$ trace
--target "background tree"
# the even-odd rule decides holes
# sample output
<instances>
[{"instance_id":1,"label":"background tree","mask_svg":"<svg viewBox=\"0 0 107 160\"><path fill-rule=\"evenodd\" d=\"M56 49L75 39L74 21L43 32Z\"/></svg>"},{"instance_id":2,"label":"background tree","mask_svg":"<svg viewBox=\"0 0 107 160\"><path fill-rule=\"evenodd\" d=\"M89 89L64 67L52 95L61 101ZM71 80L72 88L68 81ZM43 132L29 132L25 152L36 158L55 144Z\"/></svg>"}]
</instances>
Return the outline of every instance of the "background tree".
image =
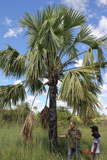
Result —
<instances>
[{"instance_id":1,"label":"background tree","mask_svg":"<svg viewBox=\"0 0 107 160\"><path fill-rule=\"evenodd\" d=\"M96 96L100 92L96 89L98 88L97 81L101 82L100 68L105 66L105 58L103 52L103 48L106 48L106 37L98 39L92 35L92 33L88 26L86 26L86 19L81 13L70 8L65 7L61 5L59 6L47 7L33 15L33 16L28 13L19 21L22 27L26 28L26 34L29 38L28 43L28 51L24 56L10 46L6 49L0 52L0 67L3 71L6 76L12 76L18 78L22 76L26 78L23 82L16 85L0 86L0 100L3 102L4 106L8 104L16 104L17 101L20 100L24 101L26 93L25 91L25 87L29 87L29 92L34 95L35 91L41 93L45 90L45 86L48 85L49 87L49 136L50 150L56 150L57 144L57 123L56 102L56 98L58 94L58 90L57 87L58 81L61 81L62 83L60 91L59 98L67 102L71 107L80 112L82 104L81 101L88 104L83 106L90 109L100 107L99 103ZM83 66L79 68L74 68L75 61L82 55L84 55L84 59ZM80 52L81 44L85 45L89 47L86 51ZM43 84L43 78L48 79L47 83ZM92 87L95 90L92 93Z\"/></svg>"},{"instance_id":2,"label":"background tree","mask_svg":"<svg viewBox=\"0 0 107 160\"><path fill-rule=\"evenodd\" d=\"M0 123L4 123L2 124L7 123L16 123L17 121L17 124L23 124L26 118L26 117L31 110L30 111L30 106L28 102L24 102L26 103L19 104L18 103L14 109L12 108L10 109L6 108L2 108L0 111Z\"/></svg>"}]
</instances>

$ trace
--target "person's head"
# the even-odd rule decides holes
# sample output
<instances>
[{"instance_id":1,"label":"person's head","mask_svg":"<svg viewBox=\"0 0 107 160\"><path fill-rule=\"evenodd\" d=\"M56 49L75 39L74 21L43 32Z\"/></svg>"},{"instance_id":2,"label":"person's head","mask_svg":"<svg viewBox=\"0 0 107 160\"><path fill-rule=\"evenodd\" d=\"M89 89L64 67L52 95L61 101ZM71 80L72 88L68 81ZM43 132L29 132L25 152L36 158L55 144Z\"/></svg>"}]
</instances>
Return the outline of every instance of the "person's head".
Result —
<instances>
[{"instance_id":1,"label":"person's head","mask_svg":"<svg viewBox=\"0 0 107 160\"><path fill-rule=\"evenodd\" d=\"M72 129L76 127L76 123L72 121L70 122L70 126Z\"/></svg>"},{"instance_id":2,"label":"person's head","mask_svg":"<svg viewBox=\"0 0 107 160\"><path fill-rule=\"evenodd\" d=\"M97 126L93 126L91 127L90 127L93 134L99 133L98 132L98 127Z\"/></svg>"}]
</instances>

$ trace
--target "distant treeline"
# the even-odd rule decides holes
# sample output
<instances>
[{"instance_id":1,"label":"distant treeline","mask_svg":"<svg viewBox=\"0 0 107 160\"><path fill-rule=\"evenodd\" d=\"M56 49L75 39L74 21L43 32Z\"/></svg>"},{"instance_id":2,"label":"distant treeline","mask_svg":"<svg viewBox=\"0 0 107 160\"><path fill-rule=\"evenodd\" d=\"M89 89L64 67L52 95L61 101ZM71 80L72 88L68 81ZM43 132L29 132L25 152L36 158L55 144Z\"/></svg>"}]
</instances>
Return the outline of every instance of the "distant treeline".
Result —
<instances>
[{"instance_id":1,"label":"distant treeline","mask_svg":"<svg viewBox=\"0 0 107 160\"><path fill-rule=\"evenodd\" d=\"M0 111L0 124L5 123L20 123L18 124L24 123L26 117L30 111L30 108L28 103L24 103L20 105L17 105L17 107L13 109L12 108L8 109L1 108Z\"/></svg>"},{"instance_id":2,"label":"distant treeline","mask_svg":"<svg viewBox=\"0 0 107 160\"><path fill-rule=\"evenodd\" d=\"M68 108L61 106L57 108L57 110L58 120L57 118L58 127L64 127L69 126L70 121L74 121L78 124L76 125L87 125L100 124L98 123L105 124L107 121L107 115L106 117L103 113L103 115L98 115L94 117L89 117L86 119L85 119L81 117L81 118L77 115L72 115ZM23 124L29 112L31 111L30 106L27 102L25 103L19 105L18 104L16 108L12 109L5 109L1 108L0 111L0 124L9 123L14 123ZM40 126L41 125L40 122L40 112L36 113L34 113L35 115L36 122L36 126ZM37 107L36 108L37 110Z\"/></svg>"}]
</instances>

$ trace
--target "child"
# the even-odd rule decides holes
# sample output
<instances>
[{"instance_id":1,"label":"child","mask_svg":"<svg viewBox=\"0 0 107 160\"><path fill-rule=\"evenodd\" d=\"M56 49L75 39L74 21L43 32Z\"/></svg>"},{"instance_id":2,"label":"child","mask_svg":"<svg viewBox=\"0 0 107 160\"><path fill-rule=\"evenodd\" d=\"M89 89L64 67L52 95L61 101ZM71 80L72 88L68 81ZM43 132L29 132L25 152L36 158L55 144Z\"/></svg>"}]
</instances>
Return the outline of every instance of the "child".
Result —
<instances>
[{"instance_id":1,"label":"child","mask_svg":"<svg viewBox=\"0 0 107 160\"><path fill-rule=\"evenodd\" d=\"M99 157L100 149L100 141L101 137L98 131L98 127L97 126L96 126L89 127L93 130L92 131L93 140L91 150L92 160L94 160L98 158Z\"/></svg>"}]
</instances>

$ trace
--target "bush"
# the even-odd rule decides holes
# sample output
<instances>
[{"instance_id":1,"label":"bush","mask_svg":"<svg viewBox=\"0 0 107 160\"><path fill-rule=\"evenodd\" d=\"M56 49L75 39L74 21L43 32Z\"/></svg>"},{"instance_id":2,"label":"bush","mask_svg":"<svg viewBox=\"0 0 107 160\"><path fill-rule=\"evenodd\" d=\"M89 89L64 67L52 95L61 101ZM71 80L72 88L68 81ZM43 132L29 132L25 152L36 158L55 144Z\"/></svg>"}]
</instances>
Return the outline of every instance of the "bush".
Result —
<instances>
[{"instance_id":1,"label":"bush","mask_svg":"<svg viewBox=\"0 0 107 160\"><path fill-rule=\"evenodd\" d=\"M0 121L1 125L3 123L10 123L15 122L20 123L18 124L24 123L24 122L26 118L26 117L30 111L30 109L27 103L22 104L24 105L18 105L17 108L13 109L1 109L0 112Z\"/></svg>"}]
</instances>

